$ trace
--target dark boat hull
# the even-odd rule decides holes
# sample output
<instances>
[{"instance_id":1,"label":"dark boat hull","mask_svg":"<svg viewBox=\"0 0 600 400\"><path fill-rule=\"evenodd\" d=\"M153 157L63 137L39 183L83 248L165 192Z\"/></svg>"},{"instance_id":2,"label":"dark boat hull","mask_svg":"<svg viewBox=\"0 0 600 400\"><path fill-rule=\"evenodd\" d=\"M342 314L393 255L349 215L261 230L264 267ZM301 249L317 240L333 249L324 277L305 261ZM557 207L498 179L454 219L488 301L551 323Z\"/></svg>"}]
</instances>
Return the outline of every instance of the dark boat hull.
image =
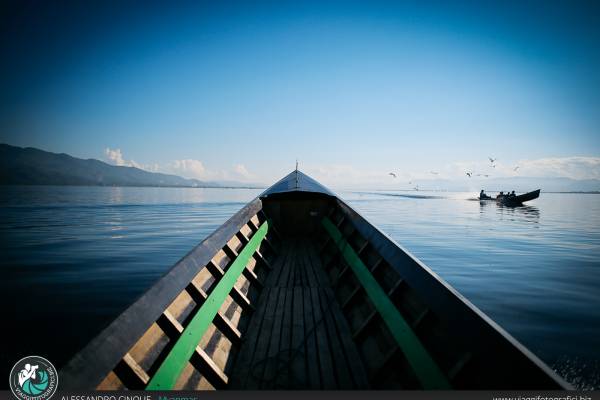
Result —
<instances>
[{"instance_id":1,"label":"dark boat hull","mask_svg":"<svg viewBox=\"0 0 600 400\"><path fill-rule=\"evenodd\" d=\"M521 205L525 202L538 198L540 194L540 189L520 195L512 197L508 196L502 196L497 198L497 201L503 205L510 206L516 206Z\"/></svg>"}]
</instances>

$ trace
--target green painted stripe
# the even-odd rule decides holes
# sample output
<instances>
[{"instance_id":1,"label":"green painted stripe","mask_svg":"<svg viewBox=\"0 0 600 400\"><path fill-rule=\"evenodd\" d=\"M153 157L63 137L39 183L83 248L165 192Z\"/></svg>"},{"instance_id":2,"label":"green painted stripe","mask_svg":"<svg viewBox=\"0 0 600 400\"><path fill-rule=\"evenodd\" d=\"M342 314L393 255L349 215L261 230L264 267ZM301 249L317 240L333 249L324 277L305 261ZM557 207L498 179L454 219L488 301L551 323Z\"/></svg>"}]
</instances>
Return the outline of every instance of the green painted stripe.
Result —
<instances>
[{"instance_id":1,"label":"green painted stripe","mask_svg":"<svg viewBox=\"0 0 600 400\"><path fill-rule=\"evenodd\" d=\"M240 275L266 235L268 230L268 223L265 221L239 254L185 329L146 387L147 390L169 390L173 388L178 378L193 354L198 344L213 320Z\"/></svg>"},{"instance_id":2,"label":"green painted stripe","mask_svg":"<svg viewBox=\"0 0 600 400\"><path fill-rule=\"evenodd\" d=\"M356 276L391 332L424 389L447 389L452 387L413 331L357 254L329 218L323 217L322 224L340 250L345 260L353 270Z\"/></svg>"}]
</instances>

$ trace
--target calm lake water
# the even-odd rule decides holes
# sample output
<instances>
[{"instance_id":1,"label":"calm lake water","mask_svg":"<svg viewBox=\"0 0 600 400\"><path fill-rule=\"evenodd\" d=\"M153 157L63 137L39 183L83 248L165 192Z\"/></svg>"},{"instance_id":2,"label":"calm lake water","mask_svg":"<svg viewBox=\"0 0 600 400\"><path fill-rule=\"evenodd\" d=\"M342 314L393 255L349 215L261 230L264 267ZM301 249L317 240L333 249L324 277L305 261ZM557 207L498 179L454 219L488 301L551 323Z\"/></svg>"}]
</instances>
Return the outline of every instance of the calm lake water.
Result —
<instances>
[{"instance_id":1,"label":"calm lake water","mask_svg":"<svg viewBox=\"0 0 600 400\"><path fill-rule=\"evenodd\" d=\"M218 189L64 187L3 187L0 191L0 297L8 316L2 336L9 335L1 349L0 358L4 377L17 359L30 354L45 356L60 366L141 294L179 259L256 195L260 190ZM559 373L580 389L600 388L600 195L544 193L528 207L506 208L471 200L473 193L384 192L340 192L339 195L358 211L425 263Z\"/></svg>"}]
</instances>

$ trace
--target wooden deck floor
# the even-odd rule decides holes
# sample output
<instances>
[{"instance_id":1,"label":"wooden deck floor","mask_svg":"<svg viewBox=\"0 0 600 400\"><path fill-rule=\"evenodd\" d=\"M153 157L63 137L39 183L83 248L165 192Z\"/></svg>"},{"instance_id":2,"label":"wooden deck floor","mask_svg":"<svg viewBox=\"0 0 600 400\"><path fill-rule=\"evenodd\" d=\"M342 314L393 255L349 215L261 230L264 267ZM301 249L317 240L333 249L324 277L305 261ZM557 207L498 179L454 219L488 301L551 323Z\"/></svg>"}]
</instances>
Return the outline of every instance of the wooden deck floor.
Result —
<instances>
[{"instance_id":1,"label":"wooden deck floor","mask_svg":"<svg viewBox=\"0 0 600 400\"><path fill-rule=\"evenodd\" d=\"M358 352L352 340L350 330L333 295L331 283L322 266L315 247L309 240L289 238L284 240L272 270L266 278L265 286L259 298L256 311L251 320L232 373L230 384L230 389L348 389L368 387L367 377Z\"/></svg>"}]
</instances>

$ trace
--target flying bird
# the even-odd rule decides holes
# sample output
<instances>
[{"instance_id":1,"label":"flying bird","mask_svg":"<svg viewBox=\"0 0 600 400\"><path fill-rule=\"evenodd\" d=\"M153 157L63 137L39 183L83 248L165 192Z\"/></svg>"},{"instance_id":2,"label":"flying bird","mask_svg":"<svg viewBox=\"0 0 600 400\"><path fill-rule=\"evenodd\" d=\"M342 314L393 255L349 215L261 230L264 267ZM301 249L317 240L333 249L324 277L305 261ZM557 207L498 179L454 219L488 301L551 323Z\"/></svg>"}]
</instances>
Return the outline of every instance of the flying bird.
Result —
<instances>
[{"instance_id":1,"label":"flying bird","mask_svg":"<svg viewBox=\"0 0 600 400\"><path fill-rule=\"evenodd\" d=\"M419 191L418 185L414 187L415 192L416 191Z\"/></svg>"},{"instance_id":2,"label":"flying bird","mask_svg":"<svg viewBox=\"0 0 600 400\"><path fill-rule=\"evenodd\" d=\"M395 173L391 172L388 174L390 175L394 178L396 178L397 177Z\"/></svg>"},{"instance_id":3,"label":"flying bird","mask_svg":"<svg viewBox=\"0 0 600 400\"><path fill-rule=\"evenodd\" d=\"M437 175L440 173L435 171L430 171L431 174Z\"/></svg>"},{"instance_id":4,"label":"flying bird","mask_svg":"<svg viewBox=\"0 0 600 400\"><path fill-rule=\"evenodd\" d=\"M517 166L512 170L516 171L521 167Z\"/></svg>"},{"instance_id":5,"label":"flying bird","mask_svg":"<svg viewBox=\"0 0 600 400\"><path fill-rule=\"evenodd\" d=\"M497 159L498 158L493 159L495 158L489 157L488 157L491 163L493 164Z\"/></svg>"},{"instance_id":6,"label":"flying bird","mask_svg":"<svg viewBox=\"0 0 600 400\"><path fill-rule=\"evenodd\" d=\"M466 172L466 174L470 179L472 176L472 172Z\"/></svg>"}]
</instances>

